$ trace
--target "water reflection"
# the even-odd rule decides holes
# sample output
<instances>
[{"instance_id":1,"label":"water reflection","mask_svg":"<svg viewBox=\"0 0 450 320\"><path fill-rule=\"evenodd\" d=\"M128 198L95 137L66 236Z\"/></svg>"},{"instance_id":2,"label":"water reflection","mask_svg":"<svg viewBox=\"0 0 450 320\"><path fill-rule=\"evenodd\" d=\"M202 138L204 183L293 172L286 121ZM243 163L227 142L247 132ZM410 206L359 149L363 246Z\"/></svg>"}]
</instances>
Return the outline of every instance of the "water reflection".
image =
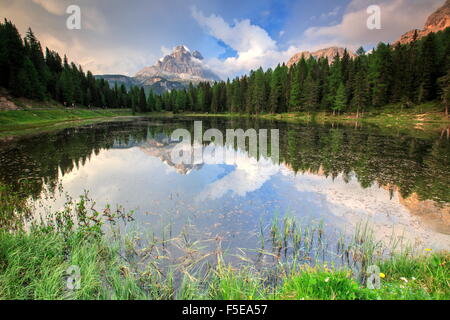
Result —
<instances>
[{"instance_id":1,"label":"water reflection","mask_svg":"<svg viewBox=\"0 0 450 320\"><path fill-rule=\"evenodd\" d=\"M168 138L175 128L186 128L192 131L194 121L189 119L159 120L143 119L139 121L103 123L13 141L2 145L0 161L0 181L22 194L24 198L31 197L41 202L46 210L58 210L63 206L66 192L75 198L87 189L99 208L118 204L135 211L138 226L158 230L170 223L176 233L188 223L196 229L199 236L222 236L229 248L254 247L258 240L257 231L261 224L268 223L275 213L289 213L307 223L323 220L327 229L352 230L360 220L370 219L380 239L389 239L393 232L404 235L408 240L438 248L450 248L449 223L450 182L448 176L450 165L450 142L445 137L419 138L406 135L390 135L373 128L314 126L247 120L208 119L203 122L204 130L211 128L225 129L236 128L278 128L280 132L280 163L273 163L270 159L249 157L245 150L237 149L236 161L222 163L208 162L193 165L177 164L171 159L171 152L177 143ZM44 188L54 192L54 199L48 201L42 197ZM57 192L59 181L64 193Z\"/></svg>"}]
</instances>

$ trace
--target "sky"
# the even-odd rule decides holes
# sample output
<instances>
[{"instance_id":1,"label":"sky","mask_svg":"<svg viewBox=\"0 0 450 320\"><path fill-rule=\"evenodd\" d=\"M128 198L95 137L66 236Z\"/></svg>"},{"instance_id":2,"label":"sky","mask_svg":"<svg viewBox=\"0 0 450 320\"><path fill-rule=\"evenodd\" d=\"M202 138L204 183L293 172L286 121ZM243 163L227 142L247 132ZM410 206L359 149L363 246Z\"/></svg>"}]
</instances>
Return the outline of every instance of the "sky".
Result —
<instances>
[{"instance_id":1,"label":"sky","mask_svg":"<svg viewBox=\"0 0 450 320\"><path fill-rule=\"evenodd\" d=\"M23 35L30 26L41 41L42 45L58 52L96 74L121 74L132 76L144 67L152 65L176 46L182 44L193 50L199 50L205 58L203 63L223 79L244 74L261 66L265 69L287 61L295 53L305 50L311 51L332 46L340 46L355 50L362 45L368 51L379 42L393 42L406 32L415 28L422 29L427 17L445 2L444 0L238 0L127 0L0 0L0 19L11 19ZM81 30L69 30L65 24L70 15L65 12L70 5L78 5L81 11ZM366 9L371 5L379 5L381 29L369 29L366 22L370 16Z\"/></svg>"}]
</instances>

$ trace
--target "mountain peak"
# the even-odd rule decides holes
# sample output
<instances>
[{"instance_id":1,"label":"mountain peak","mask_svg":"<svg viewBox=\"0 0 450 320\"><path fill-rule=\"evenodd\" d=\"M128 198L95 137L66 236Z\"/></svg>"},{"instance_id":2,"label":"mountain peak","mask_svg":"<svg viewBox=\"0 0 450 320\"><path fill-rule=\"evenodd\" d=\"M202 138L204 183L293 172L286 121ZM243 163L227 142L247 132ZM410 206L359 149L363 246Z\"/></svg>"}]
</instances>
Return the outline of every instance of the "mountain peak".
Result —
<instances>
[{"instance_id":1,"label":"mountain peak","mask_svg":"<svg viewBox=\"0 0 450 320\"><path fill-rule=\"evenodd\" d=\"M189 48L184 45L179 45L177 46L176 46L173 52L172 53L172 54L180 52L183 53L190 53L190 52Z\"/></svg>"},{"instance_id":2,"label":"mountain peak","mask_svg":"<svg viewBox=\"0 0 450 320\"><path fill-rule=\"evenodd\" d=\"M177 45L170 54L159 59L155 65L140 70L134 77L145 83L155 81L153 80L163 78L171 81L188 82L192 82L197 83L203 81L211 81L220 80L220 78L211 71L202 63L203 57L200 52L196 51L196 50L191 53L190 49L184 45Z\"/></svg>"},{"instance_id":3,"label":"mountain peak","mask_svg":"<svg viewBox=\"0 0 450 320\"><path fill-rule=\"evenodd\" d=\"M394 44L400 43L401 44L405 44L413 41L413 40L422 38L433 32L438 32L444 30L450 26L450 0L446 0L443 6L438 9L432 14L428 18L422 30L415 29L408 32L402 35Z\"/></svg>"}]
</instances>

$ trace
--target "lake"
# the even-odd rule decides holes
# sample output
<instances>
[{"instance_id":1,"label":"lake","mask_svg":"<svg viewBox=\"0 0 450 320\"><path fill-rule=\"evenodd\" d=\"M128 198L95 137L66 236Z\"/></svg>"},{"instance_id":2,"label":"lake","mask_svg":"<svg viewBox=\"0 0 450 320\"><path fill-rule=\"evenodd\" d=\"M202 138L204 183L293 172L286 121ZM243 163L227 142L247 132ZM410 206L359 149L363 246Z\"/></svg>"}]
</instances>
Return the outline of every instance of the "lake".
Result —
<instances>
[{"instance_id":1,"label":"lake","mask_svg":"<svg viewBox=\"0 0 450 320\"><path fill-rule=\"evenodd\" d=\"M404 133L398 130L382 130L374 126L333 124L324 125L291 123L250 119L204 117L196 119L179 117L167 119L140 118L133 120L109 121L4 141L0 148L0 183L18 193L23 200L33 204L35 217L63 208L68 198L76 199L87 192L99 212L108 206L134 212L134 221L120 226L128 233L142 231L165 237L186 232L193 241L220 241L222 249L234 254L241 252L240 248L251 250L261 247L263 233L270 233L270 226L274 220L288 216L294 218L305 226L320 226L320 231L330 235L328 251L335 251L338 234L351 234L362 222L370 225L377 240L388 242L397 237L416 246L450 250L450 139L440 131L428 132ZM216 128L225 133L225 129L279 129L279 159L275 161L269 157L252 157L245 149L234 146L236 157L234 162L208 162L189 164L175 164L171 158L171 152L178 142L169 138L175 129L184 128L193 133L194 120L202 120L203 129Z\"/></svg>"}]
</instances>

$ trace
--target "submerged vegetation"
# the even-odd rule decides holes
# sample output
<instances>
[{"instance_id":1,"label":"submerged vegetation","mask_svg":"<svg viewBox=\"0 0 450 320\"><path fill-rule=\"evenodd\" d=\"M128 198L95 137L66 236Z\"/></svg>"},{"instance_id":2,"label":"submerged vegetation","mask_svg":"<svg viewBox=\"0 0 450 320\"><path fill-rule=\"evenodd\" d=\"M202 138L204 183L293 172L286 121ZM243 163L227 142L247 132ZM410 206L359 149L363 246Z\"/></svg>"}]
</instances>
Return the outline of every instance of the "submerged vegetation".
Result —
<instances>
[{"instance_id":1,"label":"submerged vegetation","mask_svg":"<svg viewBox=\"0 0 450 320\"><path fill-rule=\"evenodd\" d=\"M257 299L450 299L450 254L425 251L419 254L409 250L392 247L388 250L372 238L367 224L361 224L352 238L341 236L337 242L336 260L326 260L330 251L321 223L311 227L304 227L289 216L274 219L270 225L261 227L261 249L251 254L242 249L240 254L229 255L222 250L220 237L207 240L196 240L186 227L179 235L173 235L169 225L158 239L153 232L146 235L135 233L122 235L120 225L132 223L133 217L119 208L115 211L108 207L102 212L95 211L93 202L85 195L78 201L69 201L63 210L41 219L26 219L23 228L9 229L5 225L0 233L0 299ZM368 267L371 263L379 267L380 288L368 289ZM79 270L79 278L74 277L73 269Z\"/></svg>"}]
</instances>

